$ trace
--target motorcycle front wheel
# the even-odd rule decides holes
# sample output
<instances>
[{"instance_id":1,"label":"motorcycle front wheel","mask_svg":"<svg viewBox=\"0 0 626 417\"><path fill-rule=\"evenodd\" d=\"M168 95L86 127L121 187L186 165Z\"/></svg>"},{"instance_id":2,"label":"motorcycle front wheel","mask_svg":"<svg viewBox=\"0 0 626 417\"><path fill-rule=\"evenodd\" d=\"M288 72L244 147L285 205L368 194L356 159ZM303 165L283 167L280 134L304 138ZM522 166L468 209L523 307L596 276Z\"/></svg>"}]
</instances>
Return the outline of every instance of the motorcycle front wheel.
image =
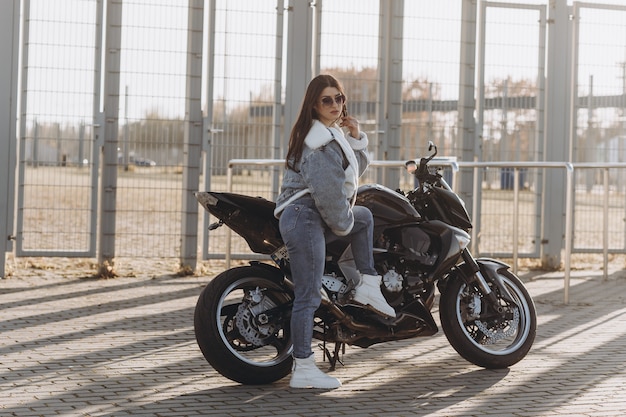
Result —
<instances>
[{"instance_id":1,"label":"motorcycle front wheel","mask_svg":"<svg viewBox=\"0 0 626 417\"><path fill-rule=\"evenodd\" d=\"M291 373L292 361L292 346L289 323L293 295L282 285L283 277L280 271L258 265L252 265L228 270L213 278L200 294L195 310L194 319L194 328L197 342L203 355L212 367L225 377L240 383L253 385L273 383Z\"/></svg>"},{"instance_id":2,"label":"motorcycle front wheel","mask_svg":"<svg viewBox=\"0 0 626 417\"><path fill-rule=\"evenodd\" d=\"M440 314L442 327L447 338L454 349L464 358L470 362L485 368L495 369L509 367L523 359L529 351L534 341L537 321L535 306L526 288L518 277L506 270L499 270L499 277L512 299L512 302L505 300L497 286L490 284L492 290L496 292L502 314L487 313L494 310L486 308L486 302L481 291L472 285L468 285L458 276L451 277L440 299Z\"/></svg>"}]
</instances>

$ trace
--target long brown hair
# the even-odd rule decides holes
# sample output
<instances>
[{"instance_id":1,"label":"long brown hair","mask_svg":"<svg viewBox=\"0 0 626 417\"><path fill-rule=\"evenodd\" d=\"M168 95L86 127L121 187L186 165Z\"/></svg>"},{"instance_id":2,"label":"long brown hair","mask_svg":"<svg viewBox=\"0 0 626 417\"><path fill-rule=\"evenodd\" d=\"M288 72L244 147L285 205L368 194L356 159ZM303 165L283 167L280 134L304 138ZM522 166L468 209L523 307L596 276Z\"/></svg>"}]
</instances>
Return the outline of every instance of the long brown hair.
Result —
<instances>
[{"instance_id":1,"label":"long brown hair","mask_svg":"<svg viewBox=\"0 0 626 417\"><path fill-rule=\"evenodd\" d=\"M285 165L288 169L296 170L295 167L302 155L304 145L304 141L313 124L313 120L319 118L314 107L326 87L335 87L340 93L345 95L343 88L340 82L331 75L323 74L317 76L311 80L307 88L298 117L291 131Z\"/></svg>"}]
</instances>

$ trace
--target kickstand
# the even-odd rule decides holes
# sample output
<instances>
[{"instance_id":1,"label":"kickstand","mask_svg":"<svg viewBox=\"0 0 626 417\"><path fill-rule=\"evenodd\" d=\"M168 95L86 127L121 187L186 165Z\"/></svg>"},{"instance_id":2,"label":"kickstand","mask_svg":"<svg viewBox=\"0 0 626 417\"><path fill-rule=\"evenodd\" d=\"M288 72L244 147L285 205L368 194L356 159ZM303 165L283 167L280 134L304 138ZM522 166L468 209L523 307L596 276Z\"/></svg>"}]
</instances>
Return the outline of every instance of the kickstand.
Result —
<instances>
[{"instance_id":1,"label":"kickstand","mask_svg":"<svg viewBox=\"0 0 626 417\"><path fill-rule=\"evenodd\" d=\"M336 341L332 355L326 346L325 340L324 343L317 345L322 349L324 353L324 359L328 358L330 365L329 371L334 371L336 368L336 363L339 362L343 366L344 364L340 358L340 350L342 357L345 352L345 343L337 342Z\"/></svg>"}]
</instances>

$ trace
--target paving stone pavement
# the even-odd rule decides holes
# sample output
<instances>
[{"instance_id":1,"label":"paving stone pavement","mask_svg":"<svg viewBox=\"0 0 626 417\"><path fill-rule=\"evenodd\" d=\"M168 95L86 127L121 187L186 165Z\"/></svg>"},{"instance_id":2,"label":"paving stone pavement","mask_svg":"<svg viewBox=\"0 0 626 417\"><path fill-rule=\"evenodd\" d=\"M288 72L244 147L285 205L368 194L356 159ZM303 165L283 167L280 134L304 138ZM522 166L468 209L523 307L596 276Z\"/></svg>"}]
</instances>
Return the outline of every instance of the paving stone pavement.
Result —
<instances>
[{"instance_id":1,"label":"paving stone pavement","mask_svg":"<svg viewBox=\"0 0 626 417\"><path fill-rule=\"evenodd\" d=\"M334 391L289 389L287 378L266 386L243 386L221 377L204 361L193 336L193 313L196 300L208 277L125 277L112 279L74 278L47 276L0 279L0 416L360 416L602 416L623 415L626 411L626 275L621 271L613 271L606 282L598 271L574 271L570 286L570 303L563 304L563 274L520 273L534 299L539 314L537 339L527 358L507 370L485 370L463 360L450 346L441 331L434 336L383 344L364 349L348 347L343 363L334 373L344 384Z\"/></svg>"}]
</instances>

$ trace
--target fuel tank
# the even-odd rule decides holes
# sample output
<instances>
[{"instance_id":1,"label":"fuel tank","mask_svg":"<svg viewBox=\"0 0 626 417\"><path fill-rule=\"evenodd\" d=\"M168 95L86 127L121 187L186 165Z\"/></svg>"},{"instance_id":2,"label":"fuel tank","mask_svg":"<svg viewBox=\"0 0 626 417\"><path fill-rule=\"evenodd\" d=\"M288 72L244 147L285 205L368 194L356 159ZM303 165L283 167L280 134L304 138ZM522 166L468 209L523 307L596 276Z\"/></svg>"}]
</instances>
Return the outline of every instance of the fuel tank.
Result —
<instances>
[{"instance_id":1,"label":"fuel tank","mask_svg":"<svg viewBox=\"0 0 626 417\"><path fill-rule=\"evenodd\" d=\"M359 187L356 202L356 204L364 206L369 208L373 215L376 226L381 226L401 224L418 221L422 218L405 196L384 186L377 184L367 184Z\"/></svg>"}]
</instances>

